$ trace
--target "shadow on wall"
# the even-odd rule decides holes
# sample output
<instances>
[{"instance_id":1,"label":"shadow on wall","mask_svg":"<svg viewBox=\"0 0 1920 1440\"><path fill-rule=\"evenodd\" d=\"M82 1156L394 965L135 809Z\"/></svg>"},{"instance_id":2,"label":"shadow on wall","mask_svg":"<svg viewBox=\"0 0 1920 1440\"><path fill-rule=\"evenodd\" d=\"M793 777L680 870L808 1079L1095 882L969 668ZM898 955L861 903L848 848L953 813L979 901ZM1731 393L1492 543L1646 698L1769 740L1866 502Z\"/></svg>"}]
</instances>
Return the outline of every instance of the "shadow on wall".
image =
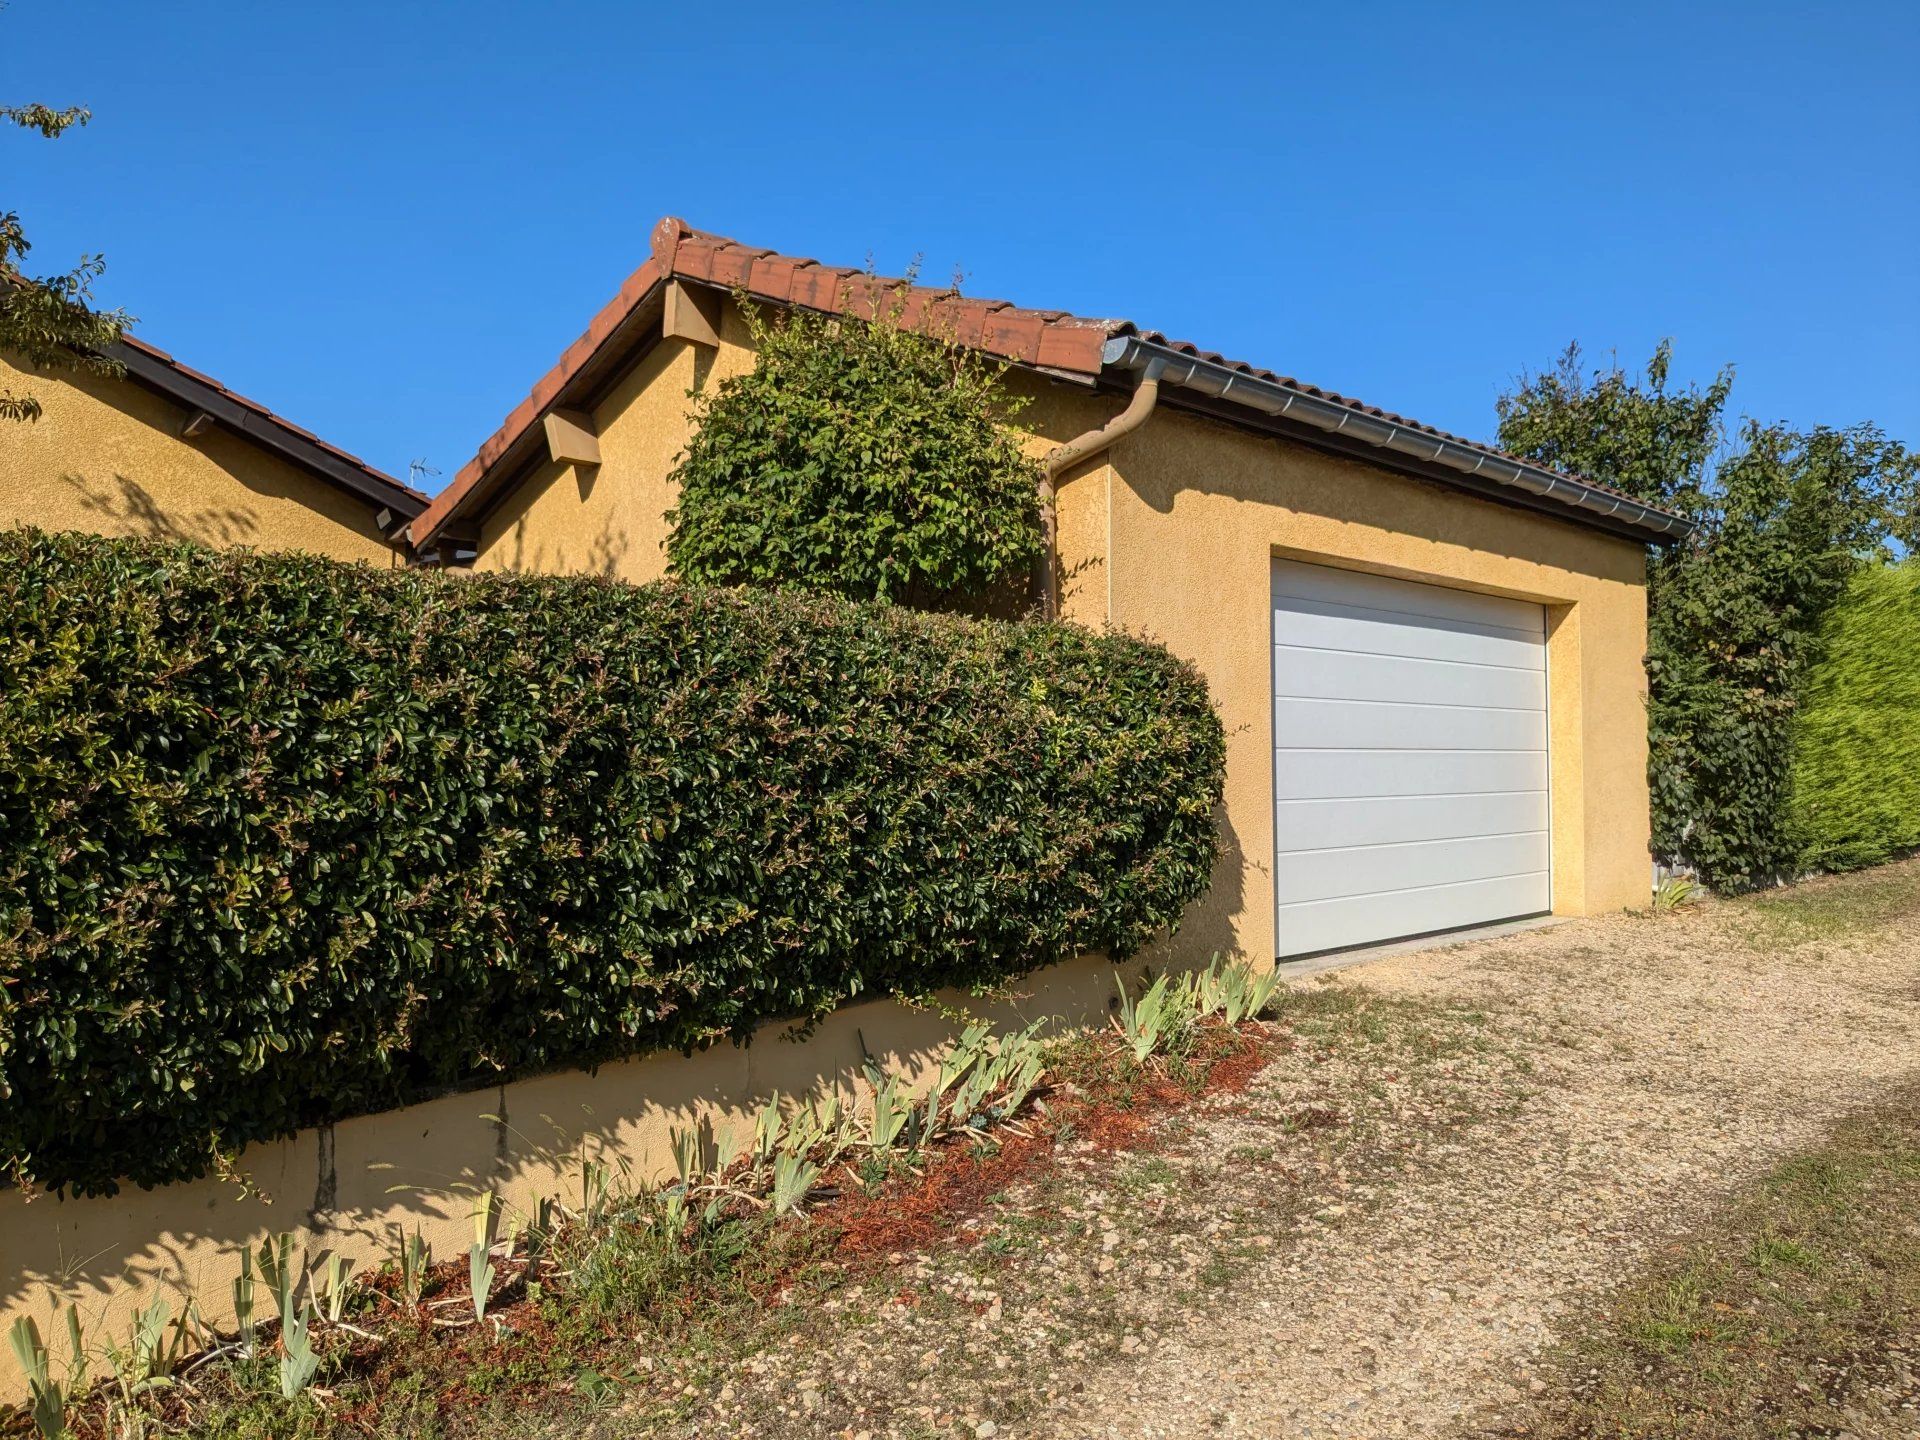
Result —
<instances>
[{"instance_id":1,"label":"shadow on wall","mask_svg":"<svg viewBox=\"0 0 1920 1440\"><path fill-rule=\"evenodd\" d=\"M116 471L111 486L97 485L78 473L67 472L59 479L77 494L81 508L99 519L100 532L157 540L186 540L216 547L248 543L259 531L259 516L251 508L207 507L193 511L164 508L140 482Z\"/></svg>"},{"instance_id":2,"label":"shadow on wall","mask_svg":"<svg viewBox=\"0 0 1920 1440\"><path fill-rule=\"evenodd\" d=\"M585 574L613 580L630 580L625 563L631 550L631 542L625 530L616 531L606 523L587 541L584 554L577 557L571 546L562 542L528 545L527 522L524 514L512 527L510 539L497 543L509 546L505 559L494 563L494 567L522 574Z\"/></svg>"},{"instance_id":3,"label":"shadow on wall","mask_svg":"<svg viewBox=\"0 0 1920 1440\"><path fill-rule=\"evenodd\" d=\"M1248 856L1223 803L1214 812L1222 849L1207 892L1186 908L1176 929L1141 952L1121 970L1130 976L1141 965L1182 969L1202 967L1214 956L1243 959L1257 968L1273 959L1272 955L1248 954L1241 932L1248 872L1263 873L1271 871L1271 861Z\"/></svg>"},{"instance_id":4,"label":"shadow on wall","mask_svg":"<svg viewBox=\"0 0 1920 1440\"><path fill-rule=\"evenodd\" d=\"M1125 481L1158 516L1171 516L1181 493L1189 491L1254 507L1278 506L1357 527L1395 529L1415 538L1511 559L1539 560L1536 540L1518 546L1498 543L1497 536L1527 533L1503 522L1510 517L1521 526L1545 524L1564 537L1578 536L1586 542L1579 564L1597 576L1638 585L1644 582L1644 548L1571 525L1557 518L1430 480L1389 471L1356 458L1327 454L1286 438L1245 434L1221 421L1179 414L1178 425L1156 434L1150 429L1128 439L1135 455L1146 449L1153 459L1123 468Z\"/></svg>"},{"instance_id":5,"label":"shadow on wall","mask_svg":"<svg viewBox=\"0 0 1920 1440\"><path fill-rule=\"evenodd\" d=\"M1104 582L1106 558L1085 558L1068 565L1064 563L1056 546L1051 558L1042 558L1041 566L1051 566L1054 589L1061 617L1071 621L1081 597L1083 583ZM1030 610L1037 613L1044 603L1044 598L1039 593L1040 584L1045 578L1043 571L1036 567L1036 573L1027 586ZM1094 606L1096 615L1107 610L1107 598L1103 593L1096 596ZM1099 619L1083 622L1096 630L1102 627Z\"/></svg>"},{"instance_id":6,"label":"shadow on wall","mask_svg":"<svg viewBox=\"0 0 1920 1440\"><path fill-rule=\"evenodd\" d=\"M602 1066L597 1072L564 1071L345 1121L245 1151L236 1164L254 1191L217 1177L87 1199L0 1193L0 1330L30 1313L51 1336L47 1311L57 1303L77 1303L90 1336L124 1334L133 1309L162 1294L178 1312L182 1296L194 1296L210 1323L228 1326L239 1251L276 1232L293 1232L312 1260L338 1253L369 1274L417 1225L440 1260L466 1253L476 1194L490 1189L508 1218L521 1224L543 1196L578 1205L585 1166L598 1161L636 1185L670 1178L672 1128L750 1131L754 1111L776 1092L789 1097L831 1086L852 1100L866 1056L921 1083L930 1077L952 1028L939 1014L879 1000L837 1011L800 1044L779 1024L764 1027L750 1046L723 1045L691 1056L664 1054ZM1087 956L1030 976L1019 994L985 1007L959 993L946 997L1010 1026L1045 1017L1068 1023L1100 1022L1113 987L1111 966ZM21 1378L0 1366L0 1400L17 1395Z\"/></svg>"}]
</instances>

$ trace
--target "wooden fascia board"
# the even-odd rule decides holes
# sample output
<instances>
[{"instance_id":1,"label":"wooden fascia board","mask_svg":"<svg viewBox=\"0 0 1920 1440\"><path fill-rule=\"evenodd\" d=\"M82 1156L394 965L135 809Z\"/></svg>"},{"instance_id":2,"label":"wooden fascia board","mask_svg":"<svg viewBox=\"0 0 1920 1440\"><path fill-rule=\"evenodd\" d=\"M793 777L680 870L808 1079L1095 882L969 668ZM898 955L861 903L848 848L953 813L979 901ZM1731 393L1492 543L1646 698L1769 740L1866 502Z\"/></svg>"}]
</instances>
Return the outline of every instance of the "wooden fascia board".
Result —
<instances>
[{"instance_id":1,"label":"wooden fascia board","mask_svg":"<svg viewBox=\"0 0 1920 1440\"><path fill-rule=\"evenodd\" d=\"M203 415L245 437L249 441L375 507L386 506L410 516L419 514L428 502L402 488L380 480L324 448L305 439L231 397L133 346L114 346L106 353L121 365L126 377L188 409L196 420Z\"/></svg>"}]
</instances>

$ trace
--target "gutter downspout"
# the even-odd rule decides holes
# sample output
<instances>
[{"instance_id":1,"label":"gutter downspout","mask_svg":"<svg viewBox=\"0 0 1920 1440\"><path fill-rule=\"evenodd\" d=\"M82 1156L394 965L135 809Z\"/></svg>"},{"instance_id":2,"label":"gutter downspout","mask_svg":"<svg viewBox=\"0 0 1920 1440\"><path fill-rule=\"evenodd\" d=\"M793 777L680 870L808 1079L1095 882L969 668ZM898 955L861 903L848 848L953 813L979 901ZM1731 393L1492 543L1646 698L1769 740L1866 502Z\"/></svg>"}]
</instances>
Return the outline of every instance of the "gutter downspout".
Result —
<instances>
[{"instance_id":1,"label":"gutter downspout","mask_svg":"<svg viewBox=\"0 0 1920 1440\"><path fill-rule=\"evenodd\" d=\"M1046 620L1058 619L1059 601L1057 590L1057 482L1064 472L1079 462L1103 452L1145 423L1157 405L1165 362L1154 358L1142 368L1141 377L1126 407L1106 423L1056 447L1044 459L1039 491L1044 546L1040 557L1042 612Z\"/></svg>"}]
</instances>

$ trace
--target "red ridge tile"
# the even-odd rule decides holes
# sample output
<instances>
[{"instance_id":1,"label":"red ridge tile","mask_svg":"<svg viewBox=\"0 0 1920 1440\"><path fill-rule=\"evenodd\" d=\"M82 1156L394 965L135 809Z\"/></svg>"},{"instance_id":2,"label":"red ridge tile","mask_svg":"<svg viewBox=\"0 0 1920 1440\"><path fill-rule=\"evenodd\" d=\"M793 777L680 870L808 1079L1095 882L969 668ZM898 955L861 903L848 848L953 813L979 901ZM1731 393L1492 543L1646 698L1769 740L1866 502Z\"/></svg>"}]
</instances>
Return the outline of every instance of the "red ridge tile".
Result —
<instances>
[{"instance_id":1,"label":"red ridge tile","mask_svg":"<svg viewBox=\"0 0 1920 1440\"><path fill-rule=\"evenodd\" d=\"M452 516L499 456L505 453L656 284L672 276L734 288L765 301L869 318L876 314L875 297L862 272L750 246L691 228L676 217L664 217L650 235L651 259L639 268L584 333L414 525L416 543L423 543ZM1343 405L1392 423L1519 463L1518 457L1283 375L1120 320L1081 317L1061 310L1038 310L978 297L955 298L945 287L907 287L901 321L1008 359L1090 376L1100 373L1105 340L1130 335L1190 357ZM905 281L881 278L880 285L900 287Z\"/></svg>"}]
</instances>

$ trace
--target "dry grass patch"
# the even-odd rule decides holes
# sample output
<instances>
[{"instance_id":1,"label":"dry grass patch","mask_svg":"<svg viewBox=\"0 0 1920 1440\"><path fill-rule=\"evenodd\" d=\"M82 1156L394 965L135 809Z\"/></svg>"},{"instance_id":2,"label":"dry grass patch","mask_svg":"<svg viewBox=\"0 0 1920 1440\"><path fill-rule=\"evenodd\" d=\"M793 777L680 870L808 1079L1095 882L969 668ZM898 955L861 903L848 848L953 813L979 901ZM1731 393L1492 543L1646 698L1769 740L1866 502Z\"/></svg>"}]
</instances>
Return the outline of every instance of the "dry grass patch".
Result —
<instances>
[{"instance_id":1,"label":"dry grass patch","mask_svg":"<svg viewBox=\"0 0 1920 1440\"><path fill-rule=\"evenodd\" d=\"M1793 948L1815 943L1851 941L1920 915L1920 862L1910 861L1852 875L1821 877L1794 885L1743 897L1723 907L1747 943L1761 949Z\"/></svg>"},{"instance_id":2,"label":"dry grass patch","mask_svg":"<svg viewBox=\"0 0 1920 1440\"><path fill-rule=\"evenodd\" d=\"M1920 1164L1920 1091L1910 1091L1872 1112L1844 1122L1824 1146L1782 1165L1705 1232L1617 1291L1594 1329L1571 1340L1542 1371L1542 1399L1486 1432L1546 1440L1747 1440L1762 1437L1910 1437L1920 1432Z\"/></svg>"}]
</instances>

